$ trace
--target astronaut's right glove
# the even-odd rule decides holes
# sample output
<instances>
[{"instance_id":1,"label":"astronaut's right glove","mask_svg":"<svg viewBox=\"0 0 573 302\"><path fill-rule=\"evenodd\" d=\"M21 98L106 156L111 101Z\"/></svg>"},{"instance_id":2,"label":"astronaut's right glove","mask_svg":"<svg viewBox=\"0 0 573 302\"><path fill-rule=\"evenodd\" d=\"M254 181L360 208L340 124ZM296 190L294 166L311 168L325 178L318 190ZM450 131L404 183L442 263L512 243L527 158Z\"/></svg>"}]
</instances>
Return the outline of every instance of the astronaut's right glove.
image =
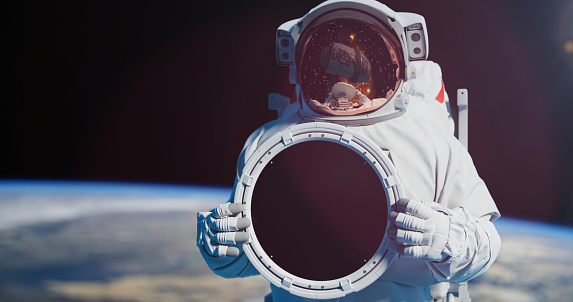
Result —
<instances>
[{"instance_id":1,"label":"astronaut's right glove","mask_svg":"<svg viewBox=\"0 0 573 302\"><path fill-rule=\"evenodd\" d=\"M197 213L197 245L200 249L204 249L210 256L220 257L227 256L234 257L239 256L240 252L239 248L233 246L247 241L249 237L246 232L240 232L250 226L250 220L247 218L241 218L234 216L243 211L244 206L241 204L226 203L221 205L209 212L201 212Z\"/></svg>"}]
</instances>

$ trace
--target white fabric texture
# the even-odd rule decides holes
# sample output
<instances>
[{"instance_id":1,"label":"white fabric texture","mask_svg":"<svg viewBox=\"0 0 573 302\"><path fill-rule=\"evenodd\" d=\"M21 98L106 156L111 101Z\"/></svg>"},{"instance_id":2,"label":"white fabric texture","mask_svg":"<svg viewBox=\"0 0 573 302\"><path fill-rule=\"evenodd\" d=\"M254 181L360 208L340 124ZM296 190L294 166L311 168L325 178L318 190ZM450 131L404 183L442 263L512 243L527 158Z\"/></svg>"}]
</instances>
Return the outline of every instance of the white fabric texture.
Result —
<instances>
[{"instance_id":1,"label":"white fabric texture","mask_svg":"<svg viewBox=\"0 0 573 302\"><path fill-rule=\"evenodd\" d=\"M429 61L414 61L409 64L408 68L414 69L416 74L415 79L404 82L403 89L405 93L420 100L426 101L430 105L429 109L434 112L431 114L443 116L436 120L444 123L444 126L453 134L455 130L455 125L450 111L448 94L444 91L444 99L442 103L435 101L443 87L442 74L441 69L437 63Z\"/></svg>"},{"instance_id":2,"label":"white fabric texture","mask_svg":"<svg viewBox=\"0 0 573 302\"><path fill-rule=\"evenodd\" d=\"M245 259L237 259L242 257L245 258L242 248L242 244L237 242L236 231L243 228L247 227L250 223L239 226L239 217L234 217L229 207L230 203L222 204L210 212L201 212L197 213L197 238L196 243L203 257L211 269L215 271L221 268L221 263L240 263ZM233 278L238 276L232 275L224 275L227 273L232 273L232 271L220 273L226 278ZM229 255L236 255L238 249L239 257L226 257ZM242 236L244 241L247 236Z\"/></svg>"},{"instance_id":3,"label":"white fabric texture","mask_svg":"<svg viewBox=\"0 0 573 302\"><path fill-rule=\"evenodd\" d=\"M226 255L227 247L226 245L219 245L217 241L214 240L215 234L213 233L208 225L208 221L211 217L211 212L199 212L197 215L197 246L201 249L213 256L220 257Z\"/></svg>"},{"instance_id":4,"label":"white fabric texture","mask_svg":"<svg viewBox=\"0 0 573 302\"><path fill-rule=\"evenodd\" d=\"M399 117L375 124L348 128L367 137L382 148L389 151L403 186L406 198L436 203L443 209L441 214L448 219L449 235L442 251L446 256L436 261L399 256L377 281L362 291L338 299L338 301L432 301L429 290L430 285L443 281L456 282L469 280L483 273L496 258L500 247L500 239L492 223L500 214L486 186L479 176L467 151L453 135L447 110L444 106L435 100L434 89L441 84L441 72L438 65L432 62L418 62L416 79L409 80L406 89L412 96L407 112ZM251 155L267 138L293 125L306 122L296 113L300 105L294 103L287 108L282 118L263 125L249 137L238 160L236 183L241 175L243 167ZM214 272L224 277L243 277L258 274L243 253L238 257L210 257L201 249L205 259ZM274 302L305 300L272 286Z\"/></svg>"},{"instance_id":5,"label":"white fabric texture","mask_svg":"<svg viewBox=\"0 0 573 302\"><path fill-rule=\"evenodd\" d=\"M401 199L399 203L404 202L408 204L400 211L401 206L398 206L400 212L393 212L390 216L395 218L396 234L396 238L399 243L399 253L410 258L418 258L433 261L441 261L446 259L450 254L445 251L446 246L450 239L450 214L443 211L439 211L434 208L442 208L436 203L429 203L413 200Z\"/></svg>"}]
</instances>

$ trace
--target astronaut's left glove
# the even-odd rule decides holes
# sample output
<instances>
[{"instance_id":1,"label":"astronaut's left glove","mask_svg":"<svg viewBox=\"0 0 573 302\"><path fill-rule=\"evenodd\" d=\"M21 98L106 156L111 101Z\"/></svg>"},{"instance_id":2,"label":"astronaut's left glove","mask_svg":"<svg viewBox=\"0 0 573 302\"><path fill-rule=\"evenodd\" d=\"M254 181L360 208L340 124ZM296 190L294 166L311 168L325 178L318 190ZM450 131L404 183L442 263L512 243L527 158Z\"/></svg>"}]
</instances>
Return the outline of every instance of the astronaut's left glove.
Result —
<instances>
[{"instance_id":1,"label":"astronaut's left glove","mask_svg":"<svg viewBox=\"0 0 573 302\"><path fill-rule=\"evenodd\" d=\"M390 219L391 227L389 231L390 237L395 238L398 243L397 248L398 253L407 257L416 258L432 261L443 261L449 257L456 256L462 250L465 239L465 227L467 218L462 208L448 209L435 202L427 202L404 199L400 199L397 203L397 212L390 212Z\"/></svg>"},{"instance_id":2,"label":"astronaut's left glove","mask_svg":"<svg viewBox=\"0 0 573 302\"><path fill-rule=\"evenodd\" d=\"M396 249L399 254L408 257L426 260L428 267L438 282L465 282L480 275L491 265L498 255L501 243L499 235L490 220L490 215L484 215L475 219L464 207L457 207L452 209L446 208L435 202L426 202L404 199L400 199L396 205L396 211L391 212L389 216L390 227L387 234L398 243Z\"/></svg>"}]
</instances>

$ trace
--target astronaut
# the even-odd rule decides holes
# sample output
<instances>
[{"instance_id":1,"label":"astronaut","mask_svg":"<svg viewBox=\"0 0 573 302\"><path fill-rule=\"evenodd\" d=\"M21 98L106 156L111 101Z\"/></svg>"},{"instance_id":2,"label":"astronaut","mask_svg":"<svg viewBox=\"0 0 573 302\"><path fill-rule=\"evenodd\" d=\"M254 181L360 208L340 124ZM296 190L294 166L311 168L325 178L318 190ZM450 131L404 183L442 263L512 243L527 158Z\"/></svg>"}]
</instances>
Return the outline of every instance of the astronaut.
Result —
<instances>
[{"instance_id":1,"label":"astronaut","mask_svg":"<svg viewBox=\"0 0 573 302\"><path fill-rule=\"evenodd\" d=\"M364 289L341 298L336 301L440 301L446 296L449 282L466 282L484 273L497 257L501 242L493 223L500 214L486 186L479 176L466 149L454 136L454 125L449 109L449 100L443 84L440 66L428 60L428 35L423 17L412 13L398 13L373 0L330 0L319 5L301 18L287 22L279 27L277 34L277 62L290 68L290 82L296 85L297 103L286 103L279 118L260 127L248 138L238 160L236 187L243 168L250 156L267 138L293 125L319 121L339 124L365 136L390 153L403 185L406 198L398 200L395 210L386 217L391 225L387 235L396 242L399 256L376 281ZM243 209L241 204L224 203L211 211L198 213L197 244L206 262L215 273L225 278L248 277L259 273L244 254L242 245L249 237L242 231L252 223L248 219L237 216ZM272 301L306 301L272 284Z\"/></svg>"},{"instance_id":2,"label":"astronaut","mask_svg":"<svg viewBox=\"0 0 573 302\"><path fill-rule=\"evenodd\" d=\"M335 111L342 110L348 111L349 110L361 107L366 104L370 105L371 101L369 98L350 84L342 82L338 82L332 86L332 91L324 102L323 104L316 102L312 104L316 107L325 106ZM358 100L354 101L353 100L355 96Z\"/></svg>"}]
</instances>

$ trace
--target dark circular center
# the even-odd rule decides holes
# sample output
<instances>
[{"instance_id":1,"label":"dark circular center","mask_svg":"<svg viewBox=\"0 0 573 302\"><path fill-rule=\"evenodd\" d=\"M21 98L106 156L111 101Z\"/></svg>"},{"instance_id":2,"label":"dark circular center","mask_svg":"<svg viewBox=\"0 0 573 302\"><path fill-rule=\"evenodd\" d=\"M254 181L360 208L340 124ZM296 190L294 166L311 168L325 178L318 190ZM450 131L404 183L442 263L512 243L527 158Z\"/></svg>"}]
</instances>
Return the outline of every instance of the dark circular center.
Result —
<instances>
[{"instance_id":1,"label":"dark circular center","mask_svg":"<svg viewBox=\"0 0 573 302\"><path fill-rule=\"evenodd\" d=\"M347 276L359 269L374 255L382 241L386 227L388 213L386 195L382 184L375 171L365 159L351 149L333 142L315 141L300 143L285 149L274 157L261 173L255 184L251 204L251 209L253 228L261 247L276 264L291 274L306 279L320 281L332 280Z\"/></svg>"}]
</instances>

